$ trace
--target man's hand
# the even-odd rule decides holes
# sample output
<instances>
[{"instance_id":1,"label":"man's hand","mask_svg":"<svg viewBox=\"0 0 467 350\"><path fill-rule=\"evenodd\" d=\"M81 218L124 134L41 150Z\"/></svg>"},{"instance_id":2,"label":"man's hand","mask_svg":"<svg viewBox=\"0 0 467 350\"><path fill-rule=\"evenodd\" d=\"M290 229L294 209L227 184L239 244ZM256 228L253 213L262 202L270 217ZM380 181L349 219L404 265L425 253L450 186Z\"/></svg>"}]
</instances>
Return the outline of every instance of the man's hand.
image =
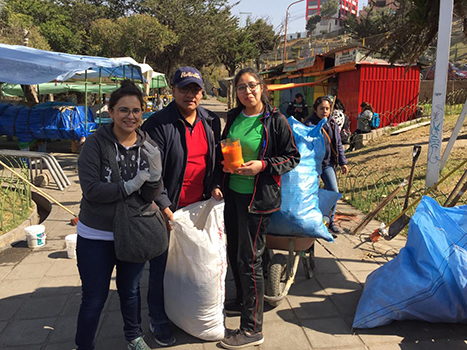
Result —
<instances>
[{"instance_id":1,"label":"man's hand","mask_svg":"<svg viewBox=\"0 0 467 350\"><path fill-rule=\"evenodd\" d=\"M242 164L242 167L236 169L235 173L240 175L249 176L253 176L257 174L262 170L263 164L260 160L252 160Z\"/></svg>"},{"instance_id":2,"label":"man's hand","mask_svg":"<svg viewBox=\"0 0 467 350\"><path fill-rule=\"evenodd\" d=\"M212 190L211 195L214 198L218 201L221 201L223 198L223 194L221 190L219 189L221 188L216 188Z\"/></svg>"},{"instance_id":3,"label":"man's hand","mask_svg":"<svg viewBox=\"0 0 467 350\"><path fill-rule=\"evenodd\" d=\"M173 213L169 207L166 207L161 211L163 215L166 222L167 229L170 230L168 231L172 230L172 228L170 224L170 221L173 221L174 219Z\"/></svg>"}]
</instances>

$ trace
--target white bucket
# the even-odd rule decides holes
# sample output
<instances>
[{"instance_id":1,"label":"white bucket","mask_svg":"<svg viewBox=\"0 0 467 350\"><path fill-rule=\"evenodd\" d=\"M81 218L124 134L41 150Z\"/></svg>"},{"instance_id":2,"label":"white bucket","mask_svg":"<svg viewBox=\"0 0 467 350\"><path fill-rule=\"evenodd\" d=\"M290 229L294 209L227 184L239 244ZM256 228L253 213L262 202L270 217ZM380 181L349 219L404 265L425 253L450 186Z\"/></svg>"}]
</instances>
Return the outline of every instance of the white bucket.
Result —
<instances>
[{"instance_id":1,"label":"white bucket","mask_svg":"<svg viewBox=\"0 0 467 350\"><path fill-rule=\"evenodd\" d=\"M65 238L67 253L68 258L72 259L76 258L76 250L77 234L69 234L71 235L67 235Z\"/></svg>"},{"instance_id":2,"label":"white bucket","mask_svg":"<svg viewBox=\"0 0 467 350\"><path fill-rule=\"evenodd\" d=\"M28 245L28 247L32 248L36 248L44 246L46 242L45 226L43 225L33 225L25 228L26 237Z\"/></svg>"}]
</instances>

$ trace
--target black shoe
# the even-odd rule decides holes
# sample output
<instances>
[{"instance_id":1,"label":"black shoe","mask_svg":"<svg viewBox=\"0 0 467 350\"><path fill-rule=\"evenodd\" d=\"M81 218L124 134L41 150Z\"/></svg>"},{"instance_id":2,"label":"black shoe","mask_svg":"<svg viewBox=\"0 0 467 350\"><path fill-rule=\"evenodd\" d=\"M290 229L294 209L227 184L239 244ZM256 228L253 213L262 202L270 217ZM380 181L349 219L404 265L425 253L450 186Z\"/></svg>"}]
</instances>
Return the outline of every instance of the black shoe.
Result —
<instances>
[{"instance_id":1,"label":"black shoe","mask_svg":"<svg viewBox=\"0 0 467 350\"><path fill-rule=\"evenodd\" d=\"M150 321L150 330L152 333L157 344L164 347L171 346L176 342L176 340L171 330L168 322L163 323L159 324L154 324Z\"/></svg>"},{"instance_id":2,"label":"black shoe","mask_svg":"<svg viewBox=\"0 0 467 350\"><path fill-rule=\"evenodd\" d=\"M264 338L261 332L255 333L250 333L239 329L232 333L221 341L220 344L223 348L228 349L240 349L261 344L264 342Z\"/></svg>"},{"instance_id":3,"label":"black shoe","mask_svg":"<svg viewBox=\"0 0 467 350\"><path fill-rule=\"evenodd\" d=\"M332 232L332 233L336 233L337 234L342 233L342 230L333 222L332 221L329 225L328 230Z\"/></svg>"},{"instance_id":4,"label":"black shoe","mask_svg":"<svg viewBox=\"0 0 467 350\"><path fill-rule=\"evenodd\" d=\"M242 304L237 302L238 301L229 301L231 302L226 302L224 305L225 314L228 316L240 316L241 314Z\"/></svg>"}]
</instances>

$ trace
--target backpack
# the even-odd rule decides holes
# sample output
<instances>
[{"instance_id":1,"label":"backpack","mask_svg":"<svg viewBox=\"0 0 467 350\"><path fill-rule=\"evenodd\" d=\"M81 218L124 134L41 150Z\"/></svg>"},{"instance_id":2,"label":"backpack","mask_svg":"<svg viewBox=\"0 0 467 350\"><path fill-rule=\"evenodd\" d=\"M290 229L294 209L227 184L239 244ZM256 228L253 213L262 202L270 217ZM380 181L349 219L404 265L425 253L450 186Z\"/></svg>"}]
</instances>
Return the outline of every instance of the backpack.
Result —
<instances>
[{"instance_id":1,"label":"backpack","mask_svg":"<svg viewBox=\"0 0 467 350\"><path fill-rule=\"evenodd\" d=\"M370 125L371 129L377 129L380 125L380 118L378 113L373 113L373 116L370 122Z\"/></svg>"},{"instance_id":2,"label":"backpack","mask_svg":"<svg viewBox=\"0 0 467 350\"><path fill-rule=\"evenodd\" d=\"M350 136L351 134L350 129L350 125L349 121L348 116L345 115L345 117L343 125L341 129L340 130L340 135L342 144L349 144L350 142Z\"/></svg>"}]
</instances>

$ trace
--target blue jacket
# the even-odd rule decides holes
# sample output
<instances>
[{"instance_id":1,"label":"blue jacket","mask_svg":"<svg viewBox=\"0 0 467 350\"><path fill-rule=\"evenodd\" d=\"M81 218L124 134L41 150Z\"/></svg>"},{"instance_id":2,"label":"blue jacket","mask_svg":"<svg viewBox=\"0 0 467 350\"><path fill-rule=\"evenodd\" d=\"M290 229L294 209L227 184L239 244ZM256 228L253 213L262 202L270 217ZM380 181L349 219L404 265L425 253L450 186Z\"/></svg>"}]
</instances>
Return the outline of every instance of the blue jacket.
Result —
<instances>
[{"instance_id":1,"label":"blue jacket","mask_svg":"<svg viewBox=\"0 0 467 350\"><path fill-rule=\"evenodd\" d=\"M185 134L186 134L186 124L174 100L165 108L151 115L144 123L142 127L156 143L159 147L161 153L163 169L162 176L164 187L163 191L156 200L157 205L162 209L169 207L173 212L177 209L184 178L186 168L188 153ZM215 147L220 138L220 120L218 116L212 112L198 105L197 110L197 115L201 120L205 129L208 143L209 155L204 182L204 197L209 199L212 189L213 175L215 163Z\"/></svg>"},{"instance_id":2,"label":"blue jacket","mask_svg":"<svg viewBox=\"0 0 467 350\"><path fill-rule=\"evenodd\" d=\"M334 118L330 117L326 123L323 128L329 136L331 143L329 141L328 137L323 133L326 148L326 152L322 164L323 167L327 166L331 166L335 167L338 165L342 166L347 164L347 161L344 152L340 135L339 128ZM305 125L317 125L321 119L313 112L312 116L305 121Z\"/></svg>"}]
</instances>

